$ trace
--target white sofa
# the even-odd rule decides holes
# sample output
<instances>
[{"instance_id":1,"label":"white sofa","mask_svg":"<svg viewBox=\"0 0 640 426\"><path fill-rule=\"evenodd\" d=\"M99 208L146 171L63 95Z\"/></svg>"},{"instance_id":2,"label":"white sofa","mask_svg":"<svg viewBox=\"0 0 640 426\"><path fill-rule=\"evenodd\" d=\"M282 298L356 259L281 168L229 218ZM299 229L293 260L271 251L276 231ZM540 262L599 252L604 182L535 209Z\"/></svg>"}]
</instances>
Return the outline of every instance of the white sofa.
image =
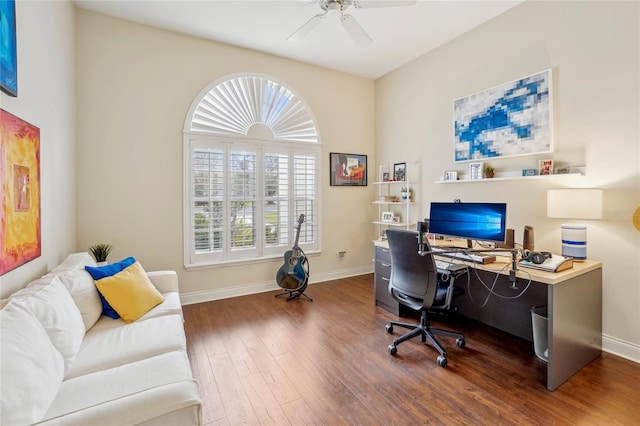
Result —
<instances>
[{"instance_id":1,"label":"white sofa","mask_svg":"<svg viewBox=\"0 0 640 426\"><path fill-rule=\"evenodd\" d=\"M7 426L27 424L66 425L201 425L201 404L197 385L192 376L186 349L186 341L176 273L172 271L148 272L147 276L165 300L135 321L129 323L102 315L102 305L92 277L84 269L85 265L96 266L89 253L76 253L71 255L50 273L31 283L5 300L1 311L0 358L0 424Z\"/></svg>"}]
</instances>

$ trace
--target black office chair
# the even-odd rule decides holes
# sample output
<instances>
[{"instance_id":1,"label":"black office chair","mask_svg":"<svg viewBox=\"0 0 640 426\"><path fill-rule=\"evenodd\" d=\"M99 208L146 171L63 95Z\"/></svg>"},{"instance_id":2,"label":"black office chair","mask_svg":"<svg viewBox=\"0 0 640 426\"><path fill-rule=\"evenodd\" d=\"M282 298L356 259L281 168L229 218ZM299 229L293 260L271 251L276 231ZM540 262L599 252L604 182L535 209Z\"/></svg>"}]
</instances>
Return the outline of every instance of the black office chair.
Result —
<instances>
[{"instance_id":1,"label":"black office chair","mask_svg":"<svg viewBox=\"0 0 640 426\"><path fill-rule=\"evenodd\" d=\"M447 288L438 291L438 274L433 256L429 254L422 256L418 254L418 248L417 233L406 230L390 229L386 231L391 257L391 272L388 289L392 297L402 304L416 311L421 311L420 324L415 324L392 321L385 326L388 333L393 333L393 326L400 326L411 330L394 341L388 347L390 354L395 355L397 351L397 345L416 336L421 336L423 344L428 339L440 354L437 359L438 365L445 367L447 363L446 352L433 335L439 335L455 337L457 346L461 348L465 346L464 334L439 329L431 327L428 312L432 305L445 302ZM427 251L431 250L427 243Z\"/></svg>"}]
</instances>

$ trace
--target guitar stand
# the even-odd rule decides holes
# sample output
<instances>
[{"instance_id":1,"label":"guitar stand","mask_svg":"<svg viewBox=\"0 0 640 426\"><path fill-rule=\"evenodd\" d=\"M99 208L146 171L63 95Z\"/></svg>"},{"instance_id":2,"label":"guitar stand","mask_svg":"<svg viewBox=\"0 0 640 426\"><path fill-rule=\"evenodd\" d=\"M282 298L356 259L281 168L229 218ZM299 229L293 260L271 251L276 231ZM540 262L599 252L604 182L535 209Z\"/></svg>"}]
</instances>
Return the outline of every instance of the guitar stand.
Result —
<instances>
[{"instance_id":1,"label":"guitar stand","mask_svg":"<svg viewBox=\"0 0 640 426\"><path fill-rule=\"evenodd\" d=\"M308 277L307 279L301 287L302 288L295 290L287 290L281 293L275 295L275 297L279 297L283 296L288 295L287 299L285 300L290 301L300 297L301 296L305 297L306 299L312 302L313 298L303 293L306 289L308 282Z\"/></svg>"},{"instance_id":2,"label":"guitar stand","mask_svg":"<svg viewBox=\"0 0 640 426\"><path fill-rule=\"evenodd\" d=\"M314 298L312 298L300 291L286 291L282 293L280 293L275 295L275 297L280 297L285 295L289 295L288 296L286 300L289 301L293 300L302 296L312 302Z\"/></svg>"}]
</instances>

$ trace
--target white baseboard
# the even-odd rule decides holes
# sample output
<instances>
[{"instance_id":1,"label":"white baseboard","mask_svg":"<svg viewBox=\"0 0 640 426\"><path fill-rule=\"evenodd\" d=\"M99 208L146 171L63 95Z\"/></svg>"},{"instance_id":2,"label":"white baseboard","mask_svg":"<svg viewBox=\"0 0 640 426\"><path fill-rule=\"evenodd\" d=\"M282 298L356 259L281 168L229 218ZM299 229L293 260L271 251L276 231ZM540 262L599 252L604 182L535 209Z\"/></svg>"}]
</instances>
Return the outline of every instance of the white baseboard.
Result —
<instances>
[{"instance_id":1,"label":"white baseboard","mask_svg":"<svg viewBox=\"0 0 640 426\"><path fill-rule=\"evenodd\" d=\"M201 292L182 293L180 296L182 305L187 305L229 298L270 291L278 290L281 288L273 281L257 283L219 289L200 291ZM373 273L373 266L338 270L327 273L314 273L310 279L308 284L313 284L326 281L371 273Z\"/></svg>"},{"instance_id":2,"label":"white baseboard","mask_svg":"<svg viewBox=\"0 0 640 426\"><path fill-rule=\"evenodd\" d=\"M186 305L199 303L270 291L279 290L280 288L275 282L271 281L219 289L202 291L198 292L186 293L180 295L182 304ZM610 353L635 362L640 363L640 345L635 344L607 335L602 336L603 351ZM339 270L327 273L314 274L310 280L310 284L318 283L331 280L366 274L373 273L373 266L363 267Z\"/></svg>"},{"instance_id":3,"label":"white baseboard","mask_svg":"<svg viewBox=\"0 0 640 426\"><path fill-rule=\"evenodd\" d=\"M640 345L631 343L614 337L603 334L602 339L603 351L613 354L637 363L640 363Z\"/></svg>"}]
</instances>

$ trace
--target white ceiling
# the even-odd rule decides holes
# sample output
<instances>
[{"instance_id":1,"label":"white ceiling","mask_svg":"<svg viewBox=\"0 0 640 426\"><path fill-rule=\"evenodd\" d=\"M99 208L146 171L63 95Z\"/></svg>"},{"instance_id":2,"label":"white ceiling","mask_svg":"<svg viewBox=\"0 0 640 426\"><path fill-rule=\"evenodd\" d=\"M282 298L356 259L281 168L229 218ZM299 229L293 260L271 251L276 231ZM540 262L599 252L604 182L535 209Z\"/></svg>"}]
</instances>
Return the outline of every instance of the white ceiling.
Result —
<instances>
[{"instance_id":1,"label":"white ceiling","mask_svg":"<svg viewBox=\"0 0 640 426\"><path fill-rule=\"evenodd\" d=\"M329 16L302 41L297 43L287 42L286 38L313 16L323 11L311 0L235 0L231 1L213 0L208 1L172 0L74 0L75 4L82 8L140 23L272 54L364 77L375 79L440 46L524 1L522 0L500 0L496 1L476 0L463 1L453 0L420 0L413 6L358 9L350 6L346 12L354 17L374 41L368 47L359 47L342 28L338 16Z\"/></svg>"}]
</instances>

